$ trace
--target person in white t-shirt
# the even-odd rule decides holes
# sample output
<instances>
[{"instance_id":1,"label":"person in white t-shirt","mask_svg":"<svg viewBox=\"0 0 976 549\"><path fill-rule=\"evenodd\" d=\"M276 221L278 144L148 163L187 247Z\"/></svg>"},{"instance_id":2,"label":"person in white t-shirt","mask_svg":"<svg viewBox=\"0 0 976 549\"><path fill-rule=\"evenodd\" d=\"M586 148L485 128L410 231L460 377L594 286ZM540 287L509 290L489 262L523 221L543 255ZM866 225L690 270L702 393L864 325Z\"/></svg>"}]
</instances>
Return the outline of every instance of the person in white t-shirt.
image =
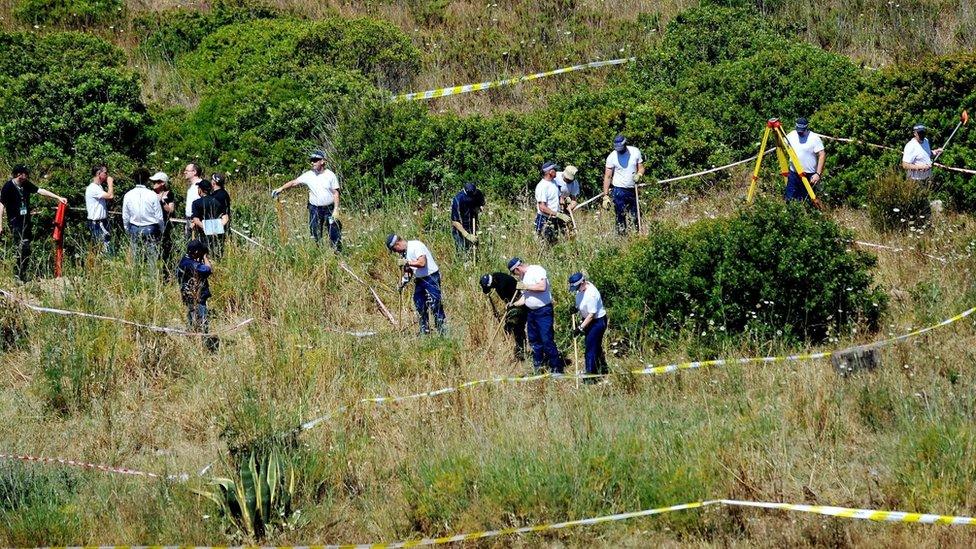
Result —
<instances>
[{"instance_id":1,"label":"person in white t-shirt","mask_svg":"<svg viewBox=\"0 0 976 549\"><path fill-rule=\"evenodd\" d=\"M906 174L910 179L922 181L930 178L934 158L943 152L941 148L932 150L929 141L926 137L927 129L923 124L918 124L913 127L913 137L904 147L901 167L906 170Z\"/></svg>"},{"instance_id":2,"label":"person in white t-shirt","mask_svg":"<svg viewBox=\"0 0 976 549\"><path fill-rule=\"evenodd\" d=\"M795 125L795 129L787 135L787 141L796 154L801 165L802 172L806 175L808 181L813 188L817 187L821 180L821 175L824 168L826 155L821 136L809 130L808 120L804 118L798 118ZM809 200L810 197L795 166L790 161L785 197L786 201L797 200Z\"/></svg>"},{"instance_id":3,"label":"person in white t-shirt","mask_svg":"<svg viewBox=\"0 0 976 549\"><path fill-rule=\"evenodd\" d=\"M629 146L624 135L617 135L613 141L614 149L606 158L603 186L603 205L605 209L609 209L612 202L616 215L616 224L618 235L626 235L627 227L627 215L631 217L636 228L637 226L637 195L636 188L643 176L645 171L643 155L637 147ZM613 188L611 192L611 183Z\"/></svg>"},{"instance_id":4,"label":"person in white t-shirt","mask_svg":"<svg viewBox=\"0 0 976 549\"><path fill-rule=\"evenodd\" d=\"M596 286L587 280L582 273L577 272L570 276L568 280L569 293L575 293L575 308L580 318L580 323L577 327L574 336L583 335L585 344L585 371L587 375L606 375L608 371L603 345L603 341L607 328L607 312L603 304L602 296ZM596 378L588 378L583 381L593 382Z\"/></svg>"},{"instance_id":5,"label":"person in white t-shirt","mask_svg":"<svg viewBox=\"0 0 976 549\"><path fill-rule=\"evenodd\" d=\"M311 169L303 173L297 178L272 191L272 197L277 198L280 193L290 188L300 185L306 186L309 194L308 202L310 234L317 243L322 239L324 225L328 222L328 233L331 244L336 251L342 252L341 232L342 228L337 216L339 207L340 185L336 174L325 167L326 161L326 154L320 150L315 150L308 156L312 165Z\"/></svg>"},{"instance_id":6,"label":"person in white t-shirt","mask_svg":"<svg viewBox=\"0 0 976 549\"><path fill-rule=\"evenodd\" d=\"M185 225L185 232L187 239L192 238L192 227L190 221L192 218L192 204L201 197L197 186L203 178L203 171L201 167L198 163L193 162L186 165L183 171L183 175L188 184L184 212L187 223Z\"/></svg>"},{"instance_id":7,"label":"person in white t-shirt","mask_svg":"<svg viewBox=\"0 0 976 549\"><path fill-rule=\"evenodd\" d=\"M87 213L87 225L94 244L103 254L108 254L110 250L110 233L107 218L108 211L107 201L114 199L114 178L108 175L107 165L98 165L92 168L92 178L85 192L85 201Z\"/></svg>"},{"instance_id":8,"label":"person in white t-shirt","mask_svg":"<svg viewBox=\"0 0 976 549\"><path fill-rule=\"evenodd\" d=\"M552 162L547 162L541 167L542 178L535 188L535 198L537 209L537 215L535 221L535 227L537 235L550 245L557 241L559 232L565 228L565 224L571 221L570 217L561 211L559 189L555 181L557 170L556 164Z\"/></svg>"},{"instance_id":9,"label":"person in white t-shirt","mask_svg":"<svg viewBox=\"0 0 976 549\"><path fill-rule=\"evenodd\" d=\"M429 325L428 310L432 311L436 328L441 335L445 335L446 325L446 318L442 301L441 278L438 266L432 254L425 244L417 239L408 241L395 234L389 234L386 239L386 245L389 250L400 255L396 262L416 282L413 297L414 304L419 317L420 333L425 335L430 333Z\"/></svg>"},{"instance_id":10,"label":"person in white t-shirt","mask_svg":"<svg viewBox=\"0 0 976 549\"><path fill-rule=\"evenodd\" d=\"M524 293L512 306L524 306L528 308L527 335L533 356L533 366L536 373L543 372L544 365L548 365L548 371L561 376L564 370L564 362L556 346L554 336L554 316L550 283L545 269L538 265L527 265L519 257L513 257L508 264L508 269L519 281L515 287Z\"/></svg>"}]
</instances>

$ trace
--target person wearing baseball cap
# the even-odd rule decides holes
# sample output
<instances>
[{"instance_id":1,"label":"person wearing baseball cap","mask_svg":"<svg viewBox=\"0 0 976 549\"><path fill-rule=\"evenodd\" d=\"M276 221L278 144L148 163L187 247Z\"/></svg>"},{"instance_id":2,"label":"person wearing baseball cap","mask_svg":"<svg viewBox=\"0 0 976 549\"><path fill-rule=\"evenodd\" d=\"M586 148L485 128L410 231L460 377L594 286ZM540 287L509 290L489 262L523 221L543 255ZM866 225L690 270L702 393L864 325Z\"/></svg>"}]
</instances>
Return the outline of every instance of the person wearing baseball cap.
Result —
<instances>
[{"instance_id":1,"label":"person wearing baseball cap","mask_svg":"<svg viewBox=\"0 0 976 549\"><path fill-rule=\"evenodd\" d=\"M528 308L524 305L515 306L516 295L520 292L517 289L518 282L513 276L504 272L495 272L485 274L481 277L479 283L484 294L489 294L493 289L498 297L506 304L504 330L514 341L514 359L520 362L525 359L526 335L526 329L528 314ZM490 296L487 297L496 317L499 317L494 301Z\"/></svg>"},{"instance_id":2,"label":"person wearing baseball cap","mask_svg":"<svg viewBox=\"0 0 976 549\"><path fill-rule=\"evenodd\" d=\"M160 171L150 176L149 180L152 185L152 189L157 195L161 206L164 219L164 224L161 237L160 248L161 257L164 273L167 278L172 276L174 271L173 266L171 263L173 256L173 241L172 234L173 228L171 218L176 206L175 201L175 195L169 188L169 178L167 174Z\"/></svg>"},{"instance_id":3,"label":"person wearing baseball cap","mask_svg":"<svg viewBox=\"0 0 976 549\"><path fill-rule=\"evenodd\" d=\"M787 135L787 141L796 154L801 165L800 168L812 187L815 188L820 185L821 177L824 168L826 155L822 139L819 135L809 130L809 121L802 117L796 120L795 129ZM785 196L786 201L809 201L810 197L795 166L790 163Z\"/></svg>"},{"instance_id":4,"label":"person wearing baseball cap","mask_svg":"<svg viewBox=\"0 0 976 549\"><path fill-rule=\"evenodd\" d=\"M446 315L443 308L442 297L441 278L438 266L432 254L425 244L417 239L408 241L395 234L389 234L384 241L389 250L399 255L397 259L397 264L414 279L415 285L413 300L419 318L420 330L421 335L430 334L428 310L432 311L436 328L441 335L446 335Z\"/></svg>"},{"instance_id":5,"label":"person wearing baseball cap","mask_svg":"<svg viewBox=\"0 0 976 549\"><path fill-rule=\"evenodd\" d=\"M465 252L478 244L478 238L476 232L478 217L485 204L485 197L473 181L465 184L461 191L456 194L452 201L450 216L452 228L452 235L459 253Z\"/></svg>"},{"instance_id":6,"label":"person wearing baseball cap","mask_svg":"<svg viewBox=\"0 0 976 549\"><path fill-rule=\"evenodd\" d=\"M903 150L901 167L906 170L907 177L913 180L922 181L929 179L932 173L933 158L941 154L942 148L933 150L926 136L927 128L920 123L913 126L912 130L913 136L906 144Z\"/></svg>"},{"instance_id":7,"label":"person wearing baseball cap","mask_svg":"<svg viewBox=\"0 0 976 549\"><path fill-rule=\"evenodd\" d=\"M323 228L328 222L328 233L332 247L338 252L342 252L341 231L341 224L338 218L340 187L338 179L335 173L325 167L326 161L326 153L321 150L315 150L309 154L311 169L304 172L299 177L288 182L271 192L273 198L277 198L282 191L300 185L306 186L308 190L309 229L312 237L316 242L320 242L323 234Z\"/></svg>"},{"instance_id":8,"label":"person wearing baseball cap","mask_svg":"<svg viewBox=\"0 0 976 549\"><path fill-rule=\"evenodd\" d=\"M515 289L522 290L523 294L513 305L528 307L527 330L527 338L532 350L534 371L541 374L548 365L548 372L562 376L564 369L564 361L556 346L554 337L554 314L550 284L545 269L538 265L527 265L519 257L513 257L508 264L509 272L519 279Z\"/></svg>"},{"instance_id":9,"label":"person wearing baseball cap","mask_svg":"<svg viewBox=\"0 0 976 549\"><path fill-rule=\"evenodd\" d=\"M85 201L87 217L87 226L94 245L102 254L110 254L110 227L107 220L108 210L107 201L114 199L114 178L109 175L107 166L102 163L93 167L91 171L92 177L85 191Z\"/></svg>"},{"instance_id":10,"label":"person wearing baseball cap","mask_svg":"<svg viewBox=\"0 0 976 549\"><path fill-rule=\"evenodd\" d=\"M578 271L568 278L568 288L571 294L575 294L575 310L579 313L580 323L574 332L574 336L584 335L585 349L585 374L594 376L607 374L608 370L603 347L603 342L607 327L607 313L599 290ZM585 378L586 382L594 382L596 378Z\"/></svg>"},{"instance_id":11,"label":"person wearing baseball cap","mask_svg":"<svg viewBox=\"0 0 976 549\"><path fill-rule=\"evenodd\" d=\"M619 133L613 140L614 149L606 158L603 186L603 207L608 210L612 202L616 216L617 235L626 235L627 227L627 215L631 217L636 228L638 224L638 211L636 187L645 173L644 161L641 151L636 147L628 145L626 137Z\"/></svg>"},{"instance_id":12,"label":"person wearing baseball cap","mask_svg":"<svg viewBox=\"0 0 976 549\"><path fill-rule=\"evenodd\" d=\"M552 162L547 162L541 167L542 178L535 188L535 199L537 207L537 215L535 221L536 234L545 242L551 245L556 243L560 231L564 228L566 223L571 222L571 218L561 211L559 189L555 182L558 167Z\"/></svg>"},{"instance_id":13,"label":"person wearing baseball cap","mask_svg":"<svg viewBox=\"0 0 976 549\"><path fill-rule=\"evenodd\" d=\"M557 172L554 180L559 190L561 204L563 211L571 211L575 208L577 204L576 200L580 193L580 188L579 183L576 179L578 169L572 165L568 165L561 171Z\"/></svg>"}]
</instances>

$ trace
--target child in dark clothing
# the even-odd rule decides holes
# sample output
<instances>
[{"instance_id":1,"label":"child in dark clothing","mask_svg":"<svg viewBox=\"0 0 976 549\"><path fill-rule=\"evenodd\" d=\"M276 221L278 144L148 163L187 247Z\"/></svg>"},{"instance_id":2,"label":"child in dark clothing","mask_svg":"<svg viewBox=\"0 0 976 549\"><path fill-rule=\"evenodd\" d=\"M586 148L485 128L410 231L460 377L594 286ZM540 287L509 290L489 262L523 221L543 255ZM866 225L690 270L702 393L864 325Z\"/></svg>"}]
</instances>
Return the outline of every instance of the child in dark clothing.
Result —
<instances>
[{"instance_id":1,"label":"child in dark clothing","mask_svg":"<svg viewBox=\"0 0 976 549\"><path fill-rule=\"evenodd\" d=\"M212 272L211 264L207 255L209 251L207 245L200 240L194 239L187 244L187 252L178 264L176 275L180 288L182 300L187 309L187 315L189 330L198 332L207 333L209 329L208 313L206 303L211 295L208 279Z\"/></svg>"}]
</instances>

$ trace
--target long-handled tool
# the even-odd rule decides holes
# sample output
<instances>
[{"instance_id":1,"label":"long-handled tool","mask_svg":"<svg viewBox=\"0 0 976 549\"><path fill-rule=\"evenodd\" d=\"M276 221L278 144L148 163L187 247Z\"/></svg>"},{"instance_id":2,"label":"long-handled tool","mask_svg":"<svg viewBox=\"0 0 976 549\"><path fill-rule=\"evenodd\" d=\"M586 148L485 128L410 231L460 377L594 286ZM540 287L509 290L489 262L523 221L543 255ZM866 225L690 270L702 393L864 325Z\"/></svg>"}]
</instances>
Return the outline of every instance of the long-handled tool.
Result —
<instances>
[{"instance_id":1,"label":"long-handled tool","mask_svg":"<svg viewBox=\"0 0 976 549\"><path fill-rule=\"evenodd\" d=\"M642 234L641 216L640 203L638 191L638 185L636 184L634 185L635 197L636 210L637 232L638 234Z\"/></svg>"},{"instance_id":2,"label":"long-handled tool","mask_svg":"<svg viewBox=\"0 0 976 549\"><path fill-rule=\"evenodd\" d=\"M573 345L574 361L576 368L576 387L579 387L580 374L580 370L578 348L578 337L575 332L576 332L576 316L574 313L571 317L572 322L573 336Z\"/></svg>"},{"instance_id":3,"label":"long-handled tool","mask_svg":"<svg viewBox=\"0 0 976 549\"><path fill-rule=\"evenodd\" d=\"M477 265L477 259L479 243L477 240L473 244L473 260L475 265ZM477 216L472 216L472 236L477 237Z\"/></svg>"},{"instance_id":4,"label":"long-handled tool","mask_svg":"<svg viewBox=\"0 0 976 549\"><path fill-rule=\"evenodd\" d=\"M763 135L759 152L756 158L756 162L747 194L747 202L752 203L754 196L762 161L767 151L770 136L772 135L775 143L775 149L780 169L780 173L784 180L788 180L790 163L794 167L804 186L813 205L821 211L825 208L816 195L794 149L790 145L781 123L777 118L768 119Z\"/></svg>"},{"instance_id":5,"label":"long-handled tool","mask_svg":"<svg viewBox=\"0 0 976 549\"><path fill-rule=\"evenodd\" d=\"M506 305L506 307L492 333L485 348L486 354L489 351L497 335L507 318L507 315L510 308L518 299L520 292L516 290L511 299Z\"/></svg>"},{"instance_id":6,"label":"long-handled tool","mask_svg":"<svg viewBox=\"0 0 976 549\"><path fill-rule=\"evenodd\" d=\"M279 238L282 245L287 244L288 238L285 223L285 215L283 203L281 199L275 196L275 201L279 224Z\"/></svg>"},{"instance_id":7,"label":"long-handled tool","mask_svg":"<svg viewBox=\"0 0 976 549\"><path fill-rule=\"evenodd\" d=\"M959 121L944 144L941 148L940 152L933 157L933 162L942 154L949 143L961 126L967 124L969 118L967 110L963 110L960 116L960 120Z\"/></svg>"}]
</instances>

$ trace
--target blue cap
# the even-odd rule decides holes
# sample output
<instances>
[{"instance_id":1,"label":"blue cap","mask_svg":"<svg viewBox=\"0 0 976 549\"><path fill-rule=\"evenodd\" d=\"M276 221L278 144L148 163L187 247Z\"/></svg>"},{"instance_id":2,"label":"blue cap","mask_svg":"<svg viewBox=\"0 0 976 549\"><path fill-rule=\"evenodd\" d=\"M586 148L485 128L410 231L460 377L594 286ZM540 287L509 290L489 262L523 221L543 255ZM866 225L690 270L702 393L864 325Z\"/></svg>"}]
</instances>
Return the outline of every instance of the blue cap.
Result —
<instances>
[{"instance_id":1,"label":"blue cap","mask_svg":"<svg viewBox=\"0 0 976 549\"><path fill-rule=\"evenodd\" d=\"M627 141L625 136L621 134L619 134L613 139L614 146L621 146L625 145Z\"/></svg>"},{"instance_id":2,"label":"blue cap","mask_svg":"<svg viewBox=\"0 0 976 549\"><path fill-rule=\"evenodd\" d=\"M808 130L809 123L806 118L801 117L797 119L795 125L795 129L799 132L803 132Z\"/></svg>"},{"instance_id":3,"label":"blue cap","mask_svg":"<svg viewBox=\"0 0 976 549\"><path fill-rule=\"evenodd\" d=\"M577 272L568 277L569 288L571 292L577 290L581 283L585 280L584 276L581 272Z\"/></svg>"},{"instance_id":4,"label":"blue cap","mask_svg":"<svg viewBox=\"0 0 976 549\"><path fill-rule=\"evenodd\" d=\"M324 151L320 150L313 150L309 155L309 159L312 160L318 160L325 159L326 155Z\"/></svg>"},{"instance_id":5,"label":"blue cap","mask_svg":"<svg viewBox=\"0 0 976 549\"><path fill-rule=\"evenodd\" d=\"M925 132L927 128L922 124L917 124L913 126L913 131L918 132Z\"/></svg>"},{"instance_id":6,"label":"blue cap","mask_svg":"<svg viewBox=\"0 0 976 549\"><path fill-rule=\"evenodd\" d=\"M480 279L480 285L484 294L489 293L492 287L493 278L491 274L484 274Z\"/></svg>"},{"instance_id":7,"label":"blue cap","mask_svg":"<svg viewBox=\"0 0 976 549\"><path fill-rule=\"evenodd\" d=\"M394 233L390 233L386 238L386 245L388 249L392 250L394 245L399 239L399 237Z\"/></svg>"},{"instance_id":8,"label":"blue cap","mask_svg":"<svg viewBox=\"0 0 976 549\"><path fill-rule=\"evenodd\" d=\"M474 194L477 189L476 186L477 185L473 182L469 182L464 185L464 189L463 189L466 194Z\"/></svg>"},{"instance_id":9,"label":"blue cap","mask_svg":"<svg viewBox=\"0 0 976 549\"><path fill-rule=\"evenodd\" d=\"M522 264L522 260L518 257L513 257L508 263L508 268L509 272L512 272L518 266Z\"/></svg>"},{"instance_id":10,"label":"blue cap","mask_svg":"<svg viewBox=\"0 0 976 549\"><path fill-rule=\"evenodd\" d=\"M551 170L553 170L557 169L557 167L556 163L550 161L543 164L541 169L542 173L545 173Z\"/></svg>"},{"instance_id":11,"label":"blue cap","mask_svg":"<svg viewBox=\"0 0 976 549\"><path fill-rule=\"evenodd\" d=\"M193 239L188 242L187 247L187 251L189 255L202 255L208 253L208 247L205 242L198 239Z\"/></svg>"}]
</instances>

